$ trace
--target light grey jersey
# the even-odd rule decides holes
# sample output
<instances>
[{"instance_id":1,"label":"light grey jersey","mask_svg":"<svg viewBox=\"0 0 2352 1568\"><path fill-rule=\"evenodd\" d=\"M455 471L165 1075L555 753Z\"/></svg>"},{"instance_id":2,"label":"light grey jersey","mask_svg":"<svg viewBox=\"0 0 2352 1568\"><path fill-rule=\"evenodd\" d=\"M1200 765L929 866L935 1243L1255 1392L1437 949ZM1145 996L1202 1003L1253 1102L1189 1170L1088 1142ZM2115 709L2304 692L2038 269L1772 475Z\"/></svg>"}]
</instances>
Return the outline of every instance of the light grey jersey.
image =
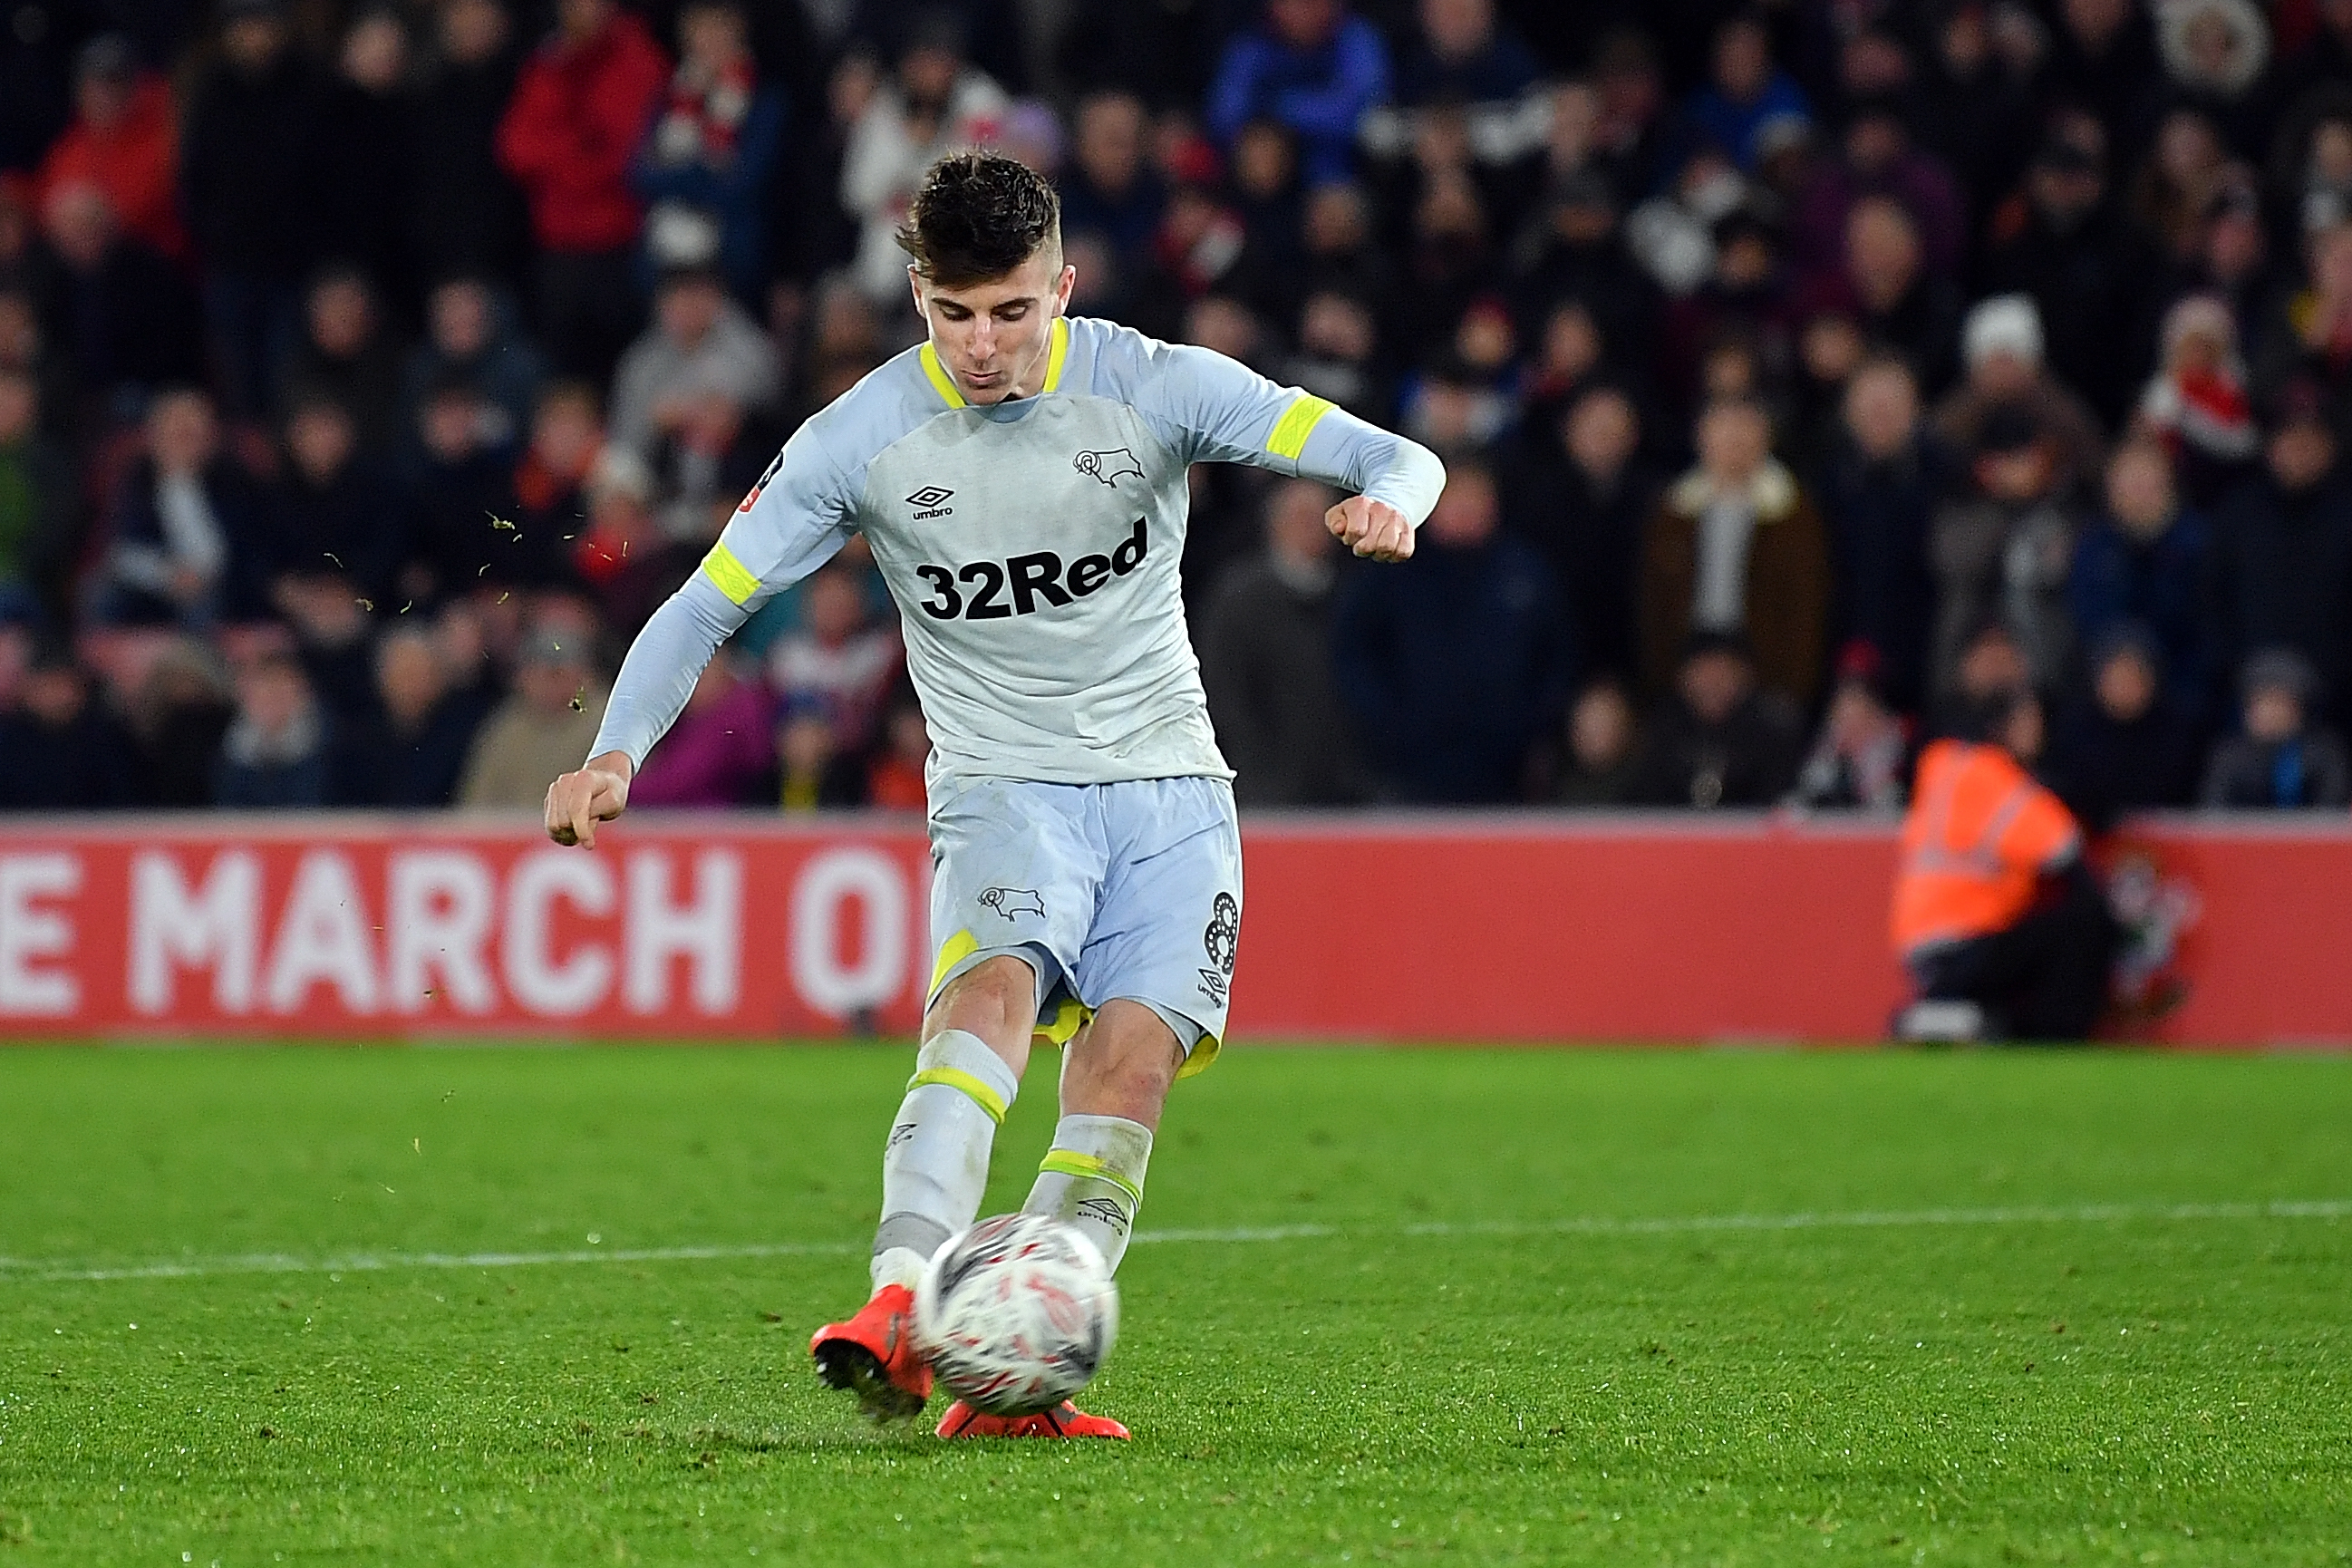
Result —
<instances>
[{"instance_id":1,"label":"light grey jersey","mask_svg":"<svg viewBox=\"0 0 2352 1568\"><path fill-rule=\"evenodd\" d=\"M675 719L716 646L772 595L816 569L855 532L864 532L902 619L908 665L934 740L929 782L990 777L1076 784L1192 775L1230 777L1214 741L1183 616L1178 570L1186 529L1189 465L1199 460L1237 461L1322 480L1392 504L1418 524L1434 505L1444 470L1430 451L1203 348L1169 345L1109 322L1076 317L1054 323L1043 393L990 406L968 406L929 344L900 353L796 431L694 575L647 624L623 666L592 755L622 750L636 763Z\"/></svg>"}]
</instances>

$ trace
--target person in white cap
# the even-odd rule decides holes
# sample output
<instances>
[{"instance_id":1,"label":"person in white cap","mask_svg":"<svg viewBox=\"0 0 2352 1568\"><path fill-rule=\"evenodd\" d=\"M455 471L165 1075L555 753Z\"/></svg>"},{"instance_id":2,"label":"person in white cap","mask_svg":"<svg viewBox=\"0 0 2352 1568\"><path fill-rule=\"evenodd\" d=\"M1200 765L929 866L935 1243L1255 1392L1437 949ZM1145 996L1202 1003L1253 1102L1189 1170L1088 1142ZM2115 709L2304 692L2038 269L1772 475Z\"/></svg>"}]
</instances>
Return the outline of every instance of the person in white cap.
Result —
<instances>
[{"instance_id":1,"label":"person in white cap","mask_svg":"<svg viewBox=\"0 0 2352 1568\"><path fill-rule=\"evenodd\" d=\"M1937 432L1953 451L1971 452L1991 412L2005 405L2023 407L2052 443L2063 487L2070 488L2103 468L2105 445L2098 419L2085 402L2050 373L2044 362L2042 324L2037 305L2029 294L2012 293L1986 298L1967 312L1962 330L1963 382L1942 399L1932 415Z\"/></svg>"}]
</instances>

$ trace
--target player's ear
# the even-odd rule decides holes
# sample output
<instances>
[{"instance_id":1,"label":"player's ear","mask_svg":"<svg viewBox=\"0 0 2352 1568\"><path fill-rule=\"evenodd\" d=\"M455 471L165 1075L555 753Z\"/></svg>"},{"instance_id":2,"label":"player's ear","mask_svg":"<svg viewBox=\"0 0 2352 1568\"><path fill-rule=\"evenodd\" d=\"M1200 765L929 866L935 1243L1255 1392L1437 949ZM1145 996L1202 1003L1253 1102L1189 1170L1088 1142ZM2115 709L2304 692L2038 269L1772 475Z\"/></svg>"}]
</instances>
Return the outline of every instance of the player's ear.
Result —
<instances>
[{"instance_id":1,"label":"player's ear","mask_svg":"<svg viewBox=\"0 0 2352 1568\"><path fill-rule=\"evenodd\" d=\"M1066 262L1061 270L1056 282L1055 293L1055 315L1066 314L1068 304L1071 298L1076 275L1075 267Z\"/></svg>"},{"instance_id":2,"label":"player's ear","mask_svg":"<svg viewBox=\"0 0 2352 1568\"><path fill-rule=\"evenodd\" d=\"M919 316L928 321L928 312L926 303L923 279L916 266L910 263L908 268L908 275L915 308Z\"/></svg>"}]
</instances>

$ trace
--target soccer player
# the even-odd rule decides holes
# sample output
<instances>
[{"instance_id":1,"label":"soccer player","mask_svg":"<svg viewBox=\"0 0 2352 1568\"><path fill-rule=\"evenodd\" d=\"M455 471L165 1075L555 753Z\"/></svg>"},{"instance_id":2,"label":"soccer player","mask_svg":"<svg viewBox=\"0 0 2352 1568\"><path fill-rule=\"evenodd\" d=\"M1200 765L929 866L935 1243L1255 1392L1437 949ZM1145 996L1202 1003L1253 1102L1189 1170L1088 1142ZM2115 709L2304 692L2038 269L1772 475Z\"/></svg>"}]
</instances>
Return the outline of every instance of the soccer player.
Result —
<instances>
[{"instance_id":1,"label":"soccer player","mask_svg":"<svg viewBox=\"0 0 2352 1568\"><path fill-rule=\"evenodd\" d=\"M1242 909L1240 843L1230 775L1213 739L1180 600L1191 462L1241 461L1356 492L1328 513L1328 527L1360 557L1403 560L1444 480L1433 454L1218 354L1066 313L1076 274L1063 260L1056 195L1042 176L1005 156L966 152L927 171L900 236L928 341L874 371L793 434L691 579L650 619L625 658L589 762L550 787L545 825L556 842L593 847L597 825L622 814L633 773L681 710L707 660L751 613L863 531L903 619L909 669L935 742L928 781L935 960L915 1072L884 1147L882 1210L865 1309L813 1337L816 1371L877 1418L916 1415L929 1397L931 1373L911 1348L912 1288L934 1251L977 1217L995 1130L1014 1098L1035 1037L1063 1046L1059 1121L1025 1207L1076 1225L1115 1268L1134 1224L1162 1104L1174 1080L1209 1066L1223 1035ZM1127 1436L1123 1426L1064 1405L1036 1415L1005 1419L953 1405L940 1436Z\"/></svg>"}]
</instances>

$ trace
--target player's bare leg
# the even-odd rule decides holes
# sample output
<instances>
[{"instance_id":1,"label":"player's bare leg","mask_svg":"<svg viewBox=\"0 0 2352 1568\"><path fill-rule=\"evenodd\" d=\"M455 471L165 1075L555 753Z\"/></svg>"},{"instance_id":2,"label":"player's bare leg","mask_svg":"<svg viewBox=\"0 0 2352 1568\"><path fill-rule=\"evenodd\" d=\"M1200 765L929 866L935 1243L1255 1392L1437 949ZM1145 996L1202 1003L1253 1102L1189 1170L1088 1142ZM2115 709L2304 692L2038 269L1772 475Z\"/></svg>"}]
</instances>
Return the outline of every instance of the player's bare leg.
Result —
<instances>
[{"instance_id":1,"label":"player's bare leg","mask_svg":"<svg viewBox=\"0 0 2352 1568\"><path fill-rule=\"evenodd\" d=\"M1139 1204L1152 1139L1184 1053L1171 1025L1147 1005L1121 999L1109 1001L1066 1047L1060 1083L1062 1114L1053 1143L1024 1209L1065 1219L1087 1235L1114 1270L1123 1255ZM1050 1411L1020 1417L988 1416L958 1401L937 1428L941 1436L1128 1437L1127 1428L1112 1419L1082 1412L1067 1402Z\"/></svg>"},{"instance_id":2,"label":"player's bare leg","mask_svg":"<svg viewBox=\"0 0 2352 1568\"><path fill-rule=\"evenodd\" d=\"M853 1319L818 1330L810 1346L820 1376L830 1385L853 1391L867 1414L878 1419L916 1415L929 1397L932 1376L912 1346L912 1288L936 1248L975 1220L984 1190L994 1131L1013 1100L1027 1060L1036 1012L1036 976L1029 963L1000 955L979 963L944 986L926 1016L917 1067L885 1148L883 1215L873 1252L874 1296Z\"/></svg>"}]
</instances>

